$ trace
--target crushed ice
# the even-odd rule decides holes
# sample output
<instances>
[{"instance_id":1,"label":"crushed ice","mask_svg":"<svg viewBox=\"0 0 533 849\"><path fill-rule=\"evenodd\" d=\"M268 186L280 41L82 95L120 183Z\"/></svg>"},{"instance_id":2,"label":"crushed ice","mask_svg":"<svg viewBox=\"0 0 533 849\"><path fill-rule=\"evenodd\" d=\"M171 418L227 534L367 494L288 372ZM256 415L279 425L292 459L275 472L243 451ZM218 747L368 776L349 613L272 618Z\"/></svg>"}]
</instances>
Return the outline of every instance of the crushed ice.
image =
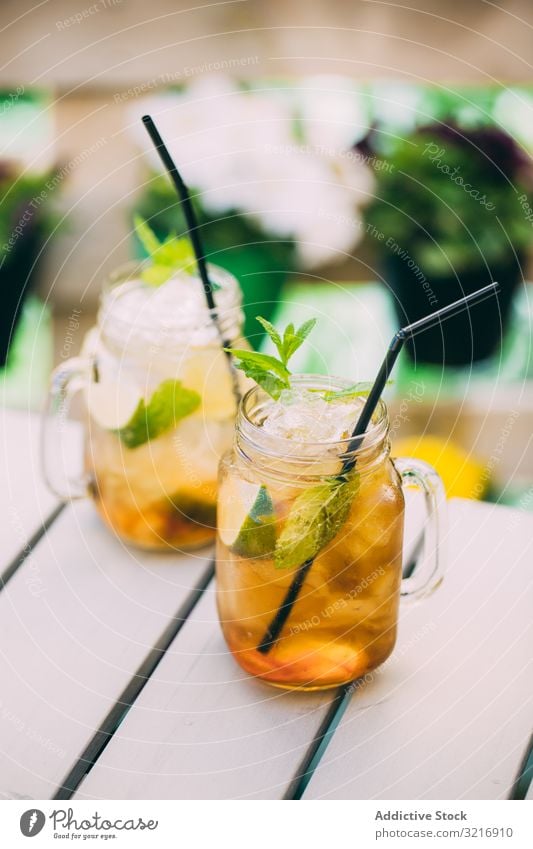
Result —
<instances>
[{"instance_id":1,"label":"crushed ice","mask_svg":"<svg viewBox=\"0 0 533 849\"><path fill-rule=\"evenodd\" d=\"M299 442L320 443L336 442L349 437L353 430L363 403L361 399L326 401L318 391L299 387L282 392L278 401L274 401L266 408L263 429L270 435Z\"/></svg>"}]
</instances>

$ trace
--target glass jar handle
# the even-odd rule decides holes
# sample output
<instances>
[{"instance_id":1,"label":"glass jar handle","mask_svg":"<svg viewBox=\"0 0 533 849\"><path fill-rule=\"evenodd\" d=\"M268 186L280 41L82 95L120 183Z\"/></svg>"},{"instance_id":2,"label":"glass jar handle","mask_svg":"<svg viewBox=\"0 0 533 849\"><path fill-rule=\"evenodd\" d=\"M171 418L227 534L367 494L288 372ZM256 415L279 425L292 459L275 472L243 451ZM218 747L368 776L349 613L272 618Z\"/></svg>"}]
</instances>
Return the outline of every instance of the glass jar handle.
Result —
<instances>
[{"instance_id":1,"label":"glass jar handle","mask_svg":"<svg viewBox=\"0 0 533 849\"><path fill-rule=\"evenodd\" d=\"M65 432L72 401L75 394L88 385L90 365L86 359L79 357L69 359L54 370L51 377L51 383L42 418L41 437L41 460L44 477L48 488L62 500L82 498L87 494L88 479L83 473L72 475L64 471L66 465L62 453L65 443Z\"/></svg>"},{"instance_id":2,"label":"glass jar handle","mask_svg":"<svg viewBox=\"0 0 533 849\"><path fill-rule=\"evenodd\" d=\"M416 488L424 494L427 513L427 520L423 537L423 547L424 555L420 564L415 566L411 575L403 578L401 588L402 597L408 596L418 598L434 591L442 581L445 558L444 553L444 545L446 530L446 518L447 510L445 490L441 479L433 467L423 461L412 458L399 458L394 460L394 464L401 477L403 488Z\"/></svg>"}]
</instances>

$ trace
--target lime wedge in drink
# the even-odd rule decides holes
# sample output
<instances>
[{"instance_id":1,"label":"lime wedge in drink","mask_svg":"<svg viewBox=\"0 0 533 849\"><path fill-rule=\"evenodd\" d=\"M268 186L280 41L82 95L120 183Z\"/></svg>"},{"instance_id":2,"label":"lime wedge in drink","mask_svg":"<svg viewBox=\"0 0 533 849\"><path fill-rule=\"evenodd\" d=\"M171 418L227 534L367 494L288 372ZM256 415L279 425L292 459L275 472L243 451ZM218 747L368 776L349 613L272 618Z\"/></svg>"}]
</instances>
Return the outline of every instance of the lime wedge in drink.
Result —
<instances>
[{"instance_id":1,"label":"lime wedge in drink","mask_svg":"<svg viewBox=\"0 0 533 849\"><path fill-rule=\"evenodd\" d=\"M235 417L236 405L232 387L232 380L226 357L222 350L214 350L208 349L204 351L195 350L183 366L181 378L185 386L196 391L202 399L202 413L206 419L220 421Z\"/></svg>"},{"instance_id":2,"label":"lime wedge in drink","mask_svg":"<svg viewBox=\"0 0 533 849\"><path fill-rule=\"evenodd\" d=\"M220 539L233 553L249 558L263 558L272 556L276 544L275 515L271 498L265 486L252 484L245 481L230 478L224 482L219 498L219 510L217 520Z\"/></svg>"},{"instance_id":3,"label":"lime wedge in drink","mask_svg":"<svg viewBox=\"0 0 533 849\"><path fill-rule=\"evenodd\" d=\"M86 400L89 413L96 423L106 430L117 430L125 426L130 420L138 406L141 393L139 389L131 384L108 382L90 383L86 391Z\"/></svg>"}]
</instances>

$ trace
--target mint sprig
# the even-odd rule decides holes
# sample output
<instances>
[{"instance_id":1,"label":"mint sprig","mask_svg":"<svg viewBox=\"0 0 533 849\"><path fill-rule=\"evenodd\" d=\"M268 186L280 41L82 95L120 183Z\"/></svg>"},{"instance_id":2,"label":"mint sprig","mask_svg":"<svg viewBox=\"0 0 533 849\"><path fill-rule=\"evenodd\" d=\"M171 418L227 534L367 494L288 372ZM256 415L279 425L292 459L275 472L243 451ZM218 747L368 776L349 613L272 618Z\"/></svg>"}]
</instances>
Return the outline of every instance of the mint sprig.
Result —
<instances>
[{"instance_id":1,"label":"mint sprig","mask_svg":"<svg viewBox=\"0 0 533 849\"><path fill-rule=\"evenodd\" d=\"M286 368L289 360L300 347L312 331L316 324L317 319L310 319L303 323L300 328L296 330L292 322L286 328L282 337L273 325L267 320L260 316L255 318L263 327L276 347L281 361Z\"/></svg>"},{"instance_id":2,"label":"mint sprig","mask_svg":"<svg viewBox=\"0 0 533 849\"><path fill-rule=\"evenodd\" d=\"M186 388L179 380L167 379L160 384L152 395L148 403L141 399L128 423L115 432L127 448L133 449L153 439L176 426L179 421L189 415L197 409L201 402L200 396L196 391Z\"/></svg>"},{"instance_id":3,"label":"mint sprig","mask_svg":"<svg viewBox=\"0 0 533 849\"><path fill-rule=\"evenodd\" d=\"M153 286L160 286L172 277L178 271L183 271L189 274L194 274L196 267L196 261L194 252L189 238L179 238L175 235L171 235L161 242L145 220L136 214L134 219L135 231L143 247L151 261L151 265L142 271L141 277L144 281Z\"/></svg>"},{"instance_id":4,"label":"mint sprig","mask_svg":"<svg viewBox=\"0 0 533 849\"><path fill-rule=\"evenodd\" d=\"M359 476L352 472L349 477L335 478L304 490L294 501L283 529L277 540L274 555L275 566L279 569L295 568L314 558L336 535L348 517L353 499L359 486Z\"/></svg>"},{"instance_id":5,"label":"mint sprig","mask_svg":"<svg viewBox=\"0 0 533 849\"><path fill-rule=\"evenodd\" d=\"M345 400L354 400L361 397L367 397L374 384L367 382L360 382L341 390L328 390L324 392L322 396L326 401ZM387 381L385 385L387 386L391 385L394 381Z\"/></svg>"},{"instance_id":6,"label":"mint sprig","mask_svg":"<svg viewBox=\"0 0 533 849\"><path fill-rule=\"evenodd\" d=\"M235 365L258 384L273 398L277 400L284 389L289 389L291 373L288 368L288 363L290 359L303 343L316 324L316 319L311 319L303 323L297 330L292 322L287 326L282 336L271 323L258 315L257 320L262 325L277 349L280 358L258 352L231 348L224 349L233 355L236 361Z\"/></svg>"}]
</instances>

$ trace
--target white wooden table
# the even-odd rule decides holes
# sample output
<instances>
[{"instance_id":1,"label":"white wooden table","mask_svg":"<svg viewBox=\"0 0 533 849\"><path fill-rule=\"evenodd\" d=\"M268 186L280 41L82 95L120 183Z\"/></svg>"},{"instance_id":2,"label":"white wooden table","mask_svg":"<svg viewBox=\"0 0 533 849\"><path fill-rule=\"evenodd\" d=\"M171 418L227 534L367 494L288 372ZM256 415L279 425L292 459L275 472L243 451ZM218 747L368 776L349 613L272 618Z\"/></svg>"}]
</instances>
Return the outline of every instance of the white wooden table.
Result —
<instances>
[{"instance_id":1,"label":"white wooden table","mask_svg":"<svg viewBox=\"0 0 533 849\"><path fill-rule=\"evenodd\" d=\"M306 787L303 798L518 798L527 794L527 781L518 782L528 755L532 714L531 661L533 593L533 515L461 500L450 503L449 564L446 581L430 599L403 609L399 642L392 659L367 684L357 687L341 719L330 724L337 694L292 694L274 690L245 675L228 655L218 626L214 602L211 552L182 557L143 554L123 546L101 524L88 501L59 508L40 483L36 422L28 416L0 411L2 587L0 591L0 798L294 798ZM329 744L313 774L299 781L318 739L326 733Z\"/></svg>"}]
</instances>

